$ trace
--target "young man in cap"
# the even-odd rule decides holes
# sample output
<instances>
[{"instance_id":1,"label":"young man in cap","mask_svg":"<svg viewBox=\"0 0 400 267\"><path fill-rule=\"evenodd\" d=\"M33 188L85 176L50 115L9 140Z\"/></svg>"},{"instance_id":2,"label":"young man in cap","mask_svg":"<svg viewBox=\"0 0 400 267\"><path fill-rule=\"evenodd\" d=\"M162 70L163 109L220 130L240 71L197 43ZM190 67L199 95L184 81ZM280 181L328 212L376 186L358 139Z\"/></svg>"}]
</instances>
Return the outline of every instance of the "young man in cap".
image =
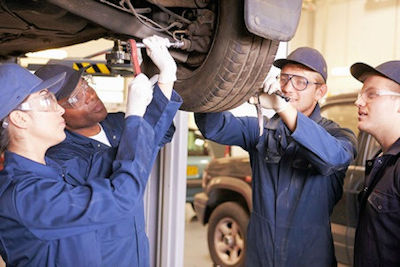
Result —
<instances>
[{"instance_id":1,"label":"young man in cap","mask_svg":"<svg viewBox=\"0 0 400 267\"><path fill-rule=\"evenodd\" d=\"M388 61L374 68L364 63L356 63L351 66L351 74L358 80L362 82L363 86L355 103L358 108L358 128L372 135L380 144L382 151L374 159L367 161L365 175L365 184L359 198L360 202L359 222L356 233L354 266L383 266L388 267L400 266L400 142L400 61Z\"/></svg>"},{"instance_id":2,"label":"young man in cap","mask_svg":"<svg viewBox=\"0 0 400 267\"><path fill-rule=\"evenodd\" d=\"M124 128L124 113L112 113L108 114L103 104L94 91L81 76L83 71L77 72L70 68L60 65L46 65L35 73L38 77L43 78L62 72L67 72L67 78L60 91L56 94L59 104L65 109L64 118L66 122L66 140L48 150L47 156L61 164L69 173L68 182L77 185L84 185L87 181L88 173L98 172L100 176L107 176L111 172L112 164L111 160L101 166L93 166L87 159L94 154L98 154L119 147L121 135ZM152 126L155 134L155 140L158 147L148 161L154 163L160 147L171 140L174 130L172 120L182 102L181 98L173 89L173 84L176 79L176 65L167 48L166 39L156 36L144 38L143 42L146 46L148 54L160 71L158 82L154 87L153 100L147 108L143 118ZM109 255L104 260L104 266L114 266L106 261L120 257L127 247L133 247L130 241L120 234L127 228L137 228L136 236L138 248L137 266L149 266L149 248L148 241L145 231L145 222L143 196L136 204L132 214L133 220L128 220L124 223L116 226L113 230L107 229L100 233L100 238L107 240L112 236L117 236L109 246L102 248L104 255ZM152 84L144 74L139 74L128 87L151 88ZM129 104L127 108L127 112L131 109L143 105L140 98L136 98L132 95L128 95ZM127 266L130 264L121 262L121 266ZM144 191L140 191L142 197ZM71 165L76 167L70 169Z\"/></svg>"},{"instance_id":3,"label":"young man in cap","mask_svg":"<svg viewBox=\"0 0 400 267\"><path fill-rule=\"evenodd\" d=\"M279 59L274 62L275 66L282 69L277 81L264 87L265 92L258 97L263 108L273 108L277 113L264 124L262 136L256 118L246 117L234 117L230 112L201 114L195 114L197 125L206 138L227 145L238 145L249 152L253 175L252 186L252 199L253 207L247 231L247 245L245 266L274 266L278 267L305 266L336 266L333 243L330 226L330 215L334 206L341 197L343 181L348 166L356 155L356 138L350 130L342 128L334 122L321 117L318 102L326 93L327 68L324 58L316 49L301 47L292 52L286 59ZM278 90L291 100L288 102L276 94Z\"/></svg>"}]
</instances>

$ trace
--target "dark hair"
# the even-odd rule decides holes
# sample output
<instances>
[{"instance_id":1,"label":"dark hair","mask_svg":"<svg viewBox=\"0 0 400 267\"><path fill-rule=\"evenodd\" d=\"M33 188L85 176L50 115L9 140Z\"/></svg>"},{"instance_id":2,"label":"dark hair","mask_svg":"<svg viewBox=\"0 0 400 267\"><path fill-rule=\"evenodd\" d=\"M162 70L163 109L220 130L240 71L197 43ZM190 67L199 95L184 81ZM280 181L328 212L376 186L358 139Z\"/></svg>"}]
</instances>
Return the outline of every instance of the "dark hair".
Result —
<instances>
[{"instance_id":1,"label":"dark hair","mask_svg":"<svg viewBox=\"0 0 400 267\"><path fill-rule=\"evenodd\" d=\"M0 122L0 153L3 153L7 148L9 144L9 131L8 127L4 128L3 125L4 120L3 120L1 121ZM7 116L6 120L8 118Z\"/></svg>"}]
</instances>

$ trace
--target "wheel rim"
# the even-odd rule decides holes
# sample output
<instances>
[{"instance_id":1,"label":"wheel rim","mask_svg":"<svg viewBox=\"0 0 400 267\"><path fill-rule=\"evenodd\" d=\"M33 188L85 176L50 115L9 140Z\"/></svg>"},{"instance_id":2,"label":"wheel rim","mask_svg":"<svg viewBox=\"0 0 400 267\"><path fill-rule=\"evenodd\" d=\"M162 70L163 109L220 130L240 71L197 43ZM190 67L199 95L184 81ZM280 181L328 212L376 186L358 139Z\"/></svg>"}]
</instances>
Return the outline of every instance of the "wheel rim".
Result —
<instances>
[{"instance_id":1,"label":"wheel rim","mask_svg":"<svg viewBox=\"0 0 400 267\"><path fill-rule=\"evenodd\" d=\"M226 217L220 220L217 225L215 229L214 237L214 241L216 253L223 263L229 265L233 265L237 263L241 258L243 254L244 244L243 234L238 223L231 218Z\"/></svg>"}]
</instances>

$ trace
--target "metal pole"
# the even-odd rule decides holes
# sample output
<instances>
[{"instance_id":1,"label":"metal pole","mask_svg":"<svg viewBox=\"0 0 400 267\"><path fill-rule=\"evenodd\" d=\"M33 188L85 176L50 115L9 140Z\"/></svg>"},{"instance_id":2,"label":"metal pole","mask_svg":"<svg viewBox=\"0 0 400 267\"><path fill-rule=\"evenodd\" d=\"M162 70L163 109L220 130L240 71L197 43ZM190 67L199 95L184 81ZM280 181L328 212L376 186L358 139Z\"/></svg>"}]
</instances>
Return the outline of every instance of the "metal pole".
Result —
<instances>
[{"instance_id":1,"label":"metal pole","mask_svg":"<svg viewBox=\"0 0 400 267\"><path fill-rule=\"evenodd\" d=\"M161 151L159 155L159 162L153 169L145 196L146 228L150 243L150 266L155 267L183 267L184 243L186 184L187 148L188 122L188 113L179 110L174 120L176 131L171 143L166 145Z\"/></svg>"}]
</instances>

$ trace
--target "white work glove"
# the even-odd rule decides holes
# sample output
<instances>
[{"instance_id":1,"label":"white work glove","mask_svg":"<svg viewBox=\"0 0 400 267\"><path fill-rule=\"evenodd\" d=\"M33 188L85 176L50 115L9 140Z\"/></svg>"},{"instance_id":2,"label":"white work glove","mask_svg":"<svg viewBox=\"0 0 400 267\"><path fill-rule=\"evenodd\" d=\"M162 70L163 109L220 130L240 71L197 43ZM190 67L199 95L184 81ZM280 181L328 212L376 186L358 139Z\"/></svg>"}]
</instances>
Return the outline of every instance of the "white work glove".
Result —
<instances>
[{"instance_id":1,"label":"white work glove","mask_svg":"<svg viewBox=\"0 0 400 267\"><path fill-rule=\"evenodd\" d=\"M159 80L160 83L171 83L177 80L176 75L177 67L175 62L168 50L167 47L169 44L169 40L166 38L164 38L154 35L143 39L143 43L145 44L146 48L147 55L149 56L160 71Z\"/></svg>"},{"instance_id":2,"label":"white work glove","mask_svg":"<svg viewBox=\"0 0 400 267\"><path fill-rule=\"evenodd\" d=\"M134 115L143 117L146 111L147 107L150 103L153 97L153 87L147 76L141 73L129 83L128 88L127 106L126 109L125 118L129 116Z\"/></svg>"},{"instance_id":3,"label":"white work glove","mask_svg":"<svg viewBox=\"0 0 400 267\"><path fill-rule=\"evenodd\" d=\"M284 111L289 105L289 103L281 97L275 94L273 94L277 91L281 91L281 88L279 83L275 78L271 77L266 80L263 85L263 93L259 95L259 100L262 107L266 109L272 109L277 113Z\"/></svg>"}]
</instances>

